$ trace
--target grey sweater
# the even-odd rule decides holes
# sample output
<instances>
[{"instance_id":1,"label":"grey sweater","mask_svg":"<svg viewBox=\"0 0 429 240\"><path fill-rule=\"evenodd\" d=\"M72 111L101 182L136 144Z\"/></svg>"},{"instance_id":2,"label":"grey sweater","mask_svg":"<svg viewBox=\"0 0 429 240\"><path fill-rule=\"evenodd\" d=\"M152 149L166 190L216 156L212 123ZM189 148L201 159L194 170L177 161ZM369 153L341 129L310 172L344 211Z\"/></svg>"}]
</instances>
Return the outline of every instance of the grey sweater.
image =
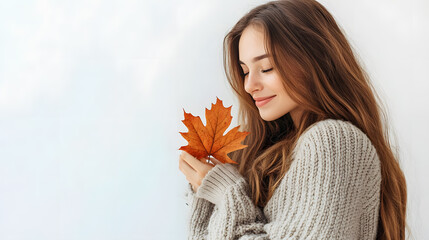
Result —
<instances>
[{"instance_id":1,"label":"grey sweater","mask_svg":"<svg viewBox=\"0 0 429 240\"><path fill-rule=\"evenodd\" d=\"M190 183L187 188L185 194L190 212L188 216L189 223L188 227L189 239L346 239L375 239L379 213L381 176L379 159L376 150L367 136L359 129L349 122L338 120L328 119L316 123L309 127L299 139L297 144L292 153L292 164L271 198L263 209L254 205L250 197L249 185L233 164L218 164L207 173L195 194L192 189Z\"/></svg>"}]
</instances>

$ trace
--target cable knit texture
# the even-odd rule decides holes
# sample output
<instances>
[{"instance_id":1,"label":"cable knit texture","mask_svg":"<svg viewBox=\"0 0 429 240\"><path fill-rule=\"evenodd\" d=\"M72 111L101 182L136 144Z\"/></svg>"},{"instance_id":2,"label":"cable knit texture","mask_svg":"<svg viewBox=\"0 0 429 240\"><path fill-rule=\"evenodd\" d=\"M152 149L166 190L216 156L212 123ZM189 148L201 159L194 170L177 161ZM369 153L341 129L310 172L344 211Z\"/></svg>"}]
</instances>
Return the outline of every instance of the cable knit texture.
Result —
<instances>
[{"instance_id":1,"label":"cable knit texture","mask_svg":"<svg viewBox=\"0 0 429 240\"><path fill-rule=\"evenodd\" d=\"M377 230L380 196L381 173L379 160L376 150L367 136L358 128L349 122L338 120L328 119L316 123L309 127L299 139L297 144L292 153L293 162L266 206L262 209L254 205L251 199L248 182L240 174L234 164L218 164L207 173L196 193L192 189L190 183L187 188L185 194L190 211L189 217L188 239L340 239L375 239Z\"/></svg>"}]
</instances>

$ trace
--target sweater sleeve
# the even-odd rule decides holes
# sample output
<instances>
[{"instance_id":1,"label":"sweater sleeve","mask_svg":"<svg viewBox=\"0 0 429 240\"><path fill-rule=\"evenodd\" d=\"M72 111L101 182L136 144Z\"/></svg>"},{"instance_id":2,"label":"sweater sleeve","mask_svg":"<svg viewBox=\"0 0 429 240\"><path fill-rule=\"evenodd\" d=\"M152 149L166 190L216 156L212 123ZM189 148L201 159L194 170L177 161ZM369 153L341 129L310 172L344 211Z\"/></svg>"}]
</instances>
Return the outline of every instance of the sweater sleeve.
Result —
<instances>
[{"instance_id":1,"label":"sweater sleeve","mask_svg":"<svg viewBox=\"0 0 429 240\"><path fill-rule=\"evenodd\" d=\"M311 129L301 137L293 154L293 161L290 168L283 178L281 183L263 211L254 205L250 197L248 183L239 173L235 166L231 164L218 164L208 172L195 196L215 204L211 219L198 219L192 224L199 224L208 220L207 231L201 235L195 235L191 232L190 239L357 239L361 238L361 221L364 210L369 205L375 205L371 223L377 223L378 213L377 199L368 204L366 186L371 186L378 190L381 179L379 172L379 163L376 152L369 139L355 128L344 129L334 125ZM371 233L376 233L376 224L366 224ZM364 239L374 239L374 234Z\"/></svg>"},{"instance_id":2,"label":"sweater sleeve","mask_svg":"<svg viewBox=\"0 0 429 240\"><path fill-rule=\"evenodd\" d=\"M187 199L186 203L190 208L190 210L188 230L192 239L203 239L206 234L207 236L207 229L210 218L214 208L214 204L210 202L205 199L196 197L194 192L190 183L189 183L186 189L186 195Z\"/></svg>"}]
</instances>

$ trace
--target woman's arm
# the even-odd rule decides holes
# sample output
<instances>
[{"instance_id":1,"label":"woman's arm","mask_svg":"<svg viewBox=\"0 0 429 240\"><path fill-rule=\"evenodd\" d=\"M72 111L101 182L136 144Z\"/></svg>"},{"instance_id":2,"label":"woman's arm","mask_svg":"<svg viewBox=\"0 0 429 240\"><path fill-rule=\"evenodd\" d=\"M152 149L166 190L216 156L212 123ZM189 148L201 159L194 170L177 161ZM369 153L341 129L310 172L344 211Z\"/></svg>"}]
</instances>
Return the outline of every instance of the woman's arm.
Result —
<instances>
[{"instance_id":1,"label":"woman's arm","mask_svg":"<svg viewBox=\"0 0 429 240\"><path fill-rule=\"evenodd\" d=\"M203 236L190 234L190 239L356 239L360 238L373 239L376 232L378 214L379 198L373 196L368 196L368 192L375 192L367 187L375 188L378 194L381 179L380 174L379 161L374 148L368 138L356 128L333 121L317 125L305 134L297 146L292 165L265 209L267 220L261 210L253 204L249 195L249 186L233 164L219 164L209 171L203 180L196 194L196 198L202 198L216 205L216 209L210 218L207 227L207 231ZM197 219L193 224L201 224L208 219ZM368 220L362 222L363 217ZM370 213L368 218L365 212ZM362 230L363 225L366 229Z\"/></svg>"},{"instance_id":2,"label":"woman's arm","mask_svg":"<svg viewBox=\"0 0 429 240\"><path fill-rule=\"evenodd\" d=\"M193 237L190 239L203 239L206 234L208 233L207 229L209 221L213 211L215 205L205 199L196 197L192 189L192 185L189 183L186 190L186 194L187 200L186 204L190 207L190 213L188 221L189 225L188 226L189 235Z\"/></svg>"}]
</instances>

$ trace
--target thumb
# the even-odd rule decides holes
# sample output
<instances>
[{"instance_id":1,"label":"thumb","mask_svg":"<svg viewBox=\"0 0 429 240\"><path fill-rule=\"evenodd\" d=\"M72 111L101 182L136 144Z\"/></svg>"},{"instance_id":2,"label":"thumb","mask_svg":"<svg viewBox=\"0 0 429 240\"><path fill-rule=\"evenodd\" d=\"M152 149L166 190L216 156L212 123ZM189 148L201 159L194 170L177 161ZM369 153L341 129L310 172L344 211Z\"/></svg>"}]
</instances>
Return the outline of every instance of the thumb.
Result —
<instances>
[{"instance_id":1,"label":"thumb","mask_svg":"<svg viewBox=\"0 0 429 240\"><path fill-rule=\"evenodd\" d=\"M222 164L222 162L221 162L215 158L213 157L211 157L210 160L212 162L216 165L218 164Z\"/></svg>"},{"instance_id":2,"label":"thumb","mask_svg":"<svg viewBox=\"0 0 429 240\"><path fill-rule=\"evenodd\" d=\"M211 165L213 167L217 164L214 164L212 160L214 159L211 157L209 162L209 158L208 157L205 157L198 159L201 160L199 161L205 164Z\"/></svg>"}]
</instances>

